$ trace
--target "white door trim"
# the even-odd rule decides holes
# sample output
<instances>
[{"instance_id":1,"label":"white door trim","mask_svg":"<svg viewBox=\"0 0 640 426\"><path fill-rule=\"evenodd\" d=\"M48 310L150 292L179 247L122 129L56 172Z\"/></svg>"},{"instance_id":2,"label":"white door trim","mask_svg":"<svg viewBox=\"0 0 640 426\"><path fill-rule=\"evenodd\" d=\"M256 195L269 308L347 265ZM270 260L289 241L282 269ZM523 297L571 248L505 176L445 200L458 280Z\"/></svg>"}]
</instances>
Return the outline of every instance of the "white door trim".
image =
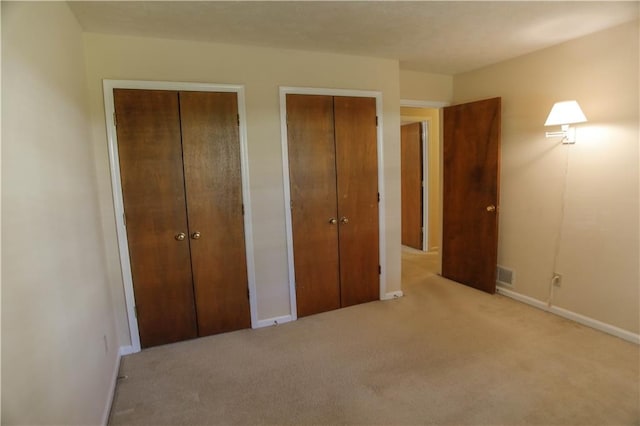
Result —
<instances>
[{"instance_id":1,"label":"white door trim","mask_svg":"<svg viewBox=\"0 0 640 426\"><path fill-rule=\"evenodd\" d=\"M135 89L189 91L214 92L231 92L237 94L240 123L239 129L243 202L245 210L244 219L245 244L246 252L248 282L250 297L250 311L252 328L256 328L258 323L257 316L257 304L255 280L254 252L249 185L249 170L244 86L239 85L153 81L121 80L103 80L104 101L114 209L121 267L131 342L132 352L137 352L141 350L138 324L135 312L135 300L126 229L124 222L124 211L123 200L117 143L117 135L114 119L114 106L113 89Z\"/></svg>"},{"instance_id":2,"label":"white door trim","mask_svg":"<svg viewBox=\"0 0 640 426\"><path fill-rule=\"evenodd\" d=\"M430 189L429 180L429 126L430 124L428 120L423 120L421 123L421 127L422 159L423 164L422 165L422 211L423 216L422 219L423 228L422 239L422 250L426 252L428 251L429 231L429 193Z\"/></svg>"},{"instance_id":3,"label":"white door trim","mask_svg":"<svg viewBox=\"0 0 640 426\"><path fill-rule=\"evenodd\" d=\"M288 140L286 120L286 94L293 94L322 95L333 96L367 97L376 99L376 114L378 118L377 135L378 181L378 191L380 195L379 210L379 260L381 268L379 296L380 300L384 300L386 293L386 242L385 235L384 182L383 131L382 92L374 91L298 87L284 87L279 87L280 97L281 139L283 168L285 213L289 283L291 318L297 320L297 308L295 286L295 270L293 254L293 245L292 222L290 205L291 201L288 154Z\"/></svg>"},{"instance_id":4,"label":"white door trim","mask_svg":"<svg viewBox=\"0 0 640 426\"><path fill-rule=\"evenodd\" d=\"M403 107L427 108L440 108L445 107L451 105L451 102L441 101L434 101L416 100L400 99L400 106Z\"/></svg>"}]
</instances>

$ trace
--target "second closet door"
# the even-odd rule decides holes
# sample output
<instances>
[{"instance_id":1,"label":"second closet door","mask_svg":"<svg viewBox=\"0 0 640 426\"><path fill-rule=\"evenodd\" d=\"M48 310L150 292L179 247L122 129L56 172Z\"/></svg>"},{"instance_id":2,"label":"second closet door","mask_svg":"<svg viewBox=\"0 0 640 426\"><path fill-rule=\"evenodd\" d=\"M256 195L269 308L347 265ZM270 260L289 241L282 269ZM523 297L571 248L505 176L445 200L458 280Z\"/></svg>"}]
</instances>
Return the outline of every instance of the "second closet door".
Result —
<instances>
[{"instance_id":1,"label":"second closet door","mask_svg":"<svg viewBox=\"0 0 640 426\"><path fill-rule=\"evenodd\" d=\"M375 99L371 98L306 95L287 95L287 124L292 227L297 307L299 317L379 299L378 212L376 115Z\"/></svg>"}]
</instances>

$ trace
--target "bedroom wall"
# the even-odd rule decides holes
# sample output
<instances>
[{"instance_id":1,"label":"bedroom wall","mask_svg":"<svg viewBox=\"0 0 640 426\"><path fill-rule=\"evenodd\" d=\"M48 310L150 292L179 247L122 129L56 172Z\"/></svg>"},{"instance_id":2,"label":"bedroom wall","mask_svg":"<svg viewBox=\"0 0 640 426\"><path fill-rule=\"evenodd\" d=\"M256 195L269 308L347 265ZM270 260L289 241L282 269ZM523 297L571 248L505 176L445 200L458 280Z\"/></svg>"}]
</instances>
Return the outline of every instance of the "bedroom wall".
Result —
<instances>
[{"instance_id":1,"label":"bedroom wall","mask_svg":"<svg viewBox=\"0 0 640 426\"><path fill-rule=\"evenodd\" d=\"M486 68L454 76L454 101L460 102L498 96L503 98L503 119L500 214L499 263L516 271L515 292L546 302L550 296L550 281L554 272L563 274L562 286L555 289L551 302L555 306L586 316L636 334L640 330L639 319L639 142L639 22L635 21ZM579 125L576 145L562 145L558 138L546 139L544 133L550 129L543 125L554 102L570 99L578 101L589 121Z\"/></svg>"},{"instance_id":2,"label":"bedroom wall","mask_svg":"<svg viewBox=\"0 0 640 426\"><path fill-rule=\"evenodd\" d=\"M450 102L453 98L453 89L454 79L452 75L448 75L424 72L408 70L400 70L400 96L402 100L434 101L443 102Z\"/></svg>"},{"instance_id":3,"label":"bedroom wall","mask_svg":"<svg viewBox=\"0 0 640 426\"><path fill-rule=\"evenodd\" d=\"M118 358L118 343L104 257L104 250L89 120L81 28L65 2L2 2L2 339L2 424L99 424L105 422Z\"/></svg>"},{"instance_id":4,"label":"bedroom wall","mask_svg":"<svg viewBox=\"0 0 640 426\"><path fill-rule=\"evenodd\" d=\"M150 80L236 84L244 85L246 98L250 186L254 240L258 320L290 314L285 225L280 123L279 86L295 86L382 91L383 95L384 164L386 221L384 230L386 241L386 262L383 266L387 279L387 292L400 290L400 152L399 145L400 123L399 104L400 94L398 61L324 53L148 38L104 35L86 33L84 37L91 108L91 116L101 211L104 218L103 227L110 279L117 313L119 337L122 345L129 345L129 338L117 245L109 170L102 89L102 79Z\"/></svg>"}]
</instances>

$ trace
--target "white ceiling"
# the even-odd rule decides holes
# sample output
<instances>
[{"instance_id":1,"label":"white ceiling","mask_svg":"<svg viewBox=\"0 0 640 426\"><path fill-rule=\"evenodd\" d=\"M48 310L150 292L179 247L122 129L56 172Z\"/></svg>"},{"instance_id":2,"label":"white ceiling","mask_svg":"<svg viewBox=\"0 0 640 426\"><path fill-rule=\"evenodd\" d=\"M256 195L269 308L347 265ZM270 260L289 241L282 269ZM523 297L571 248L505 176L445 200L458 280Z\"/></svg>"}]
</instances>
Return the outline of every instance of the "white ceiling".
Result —
<instances>
[{"instance_id":1,"label":"white ceiling","mask_svg":"<svg viewBox=\"0 0 640 426\"><path fill-rule=\"evenodd\" d=\"M448 74L457 74L515 57L638 18L640 2L580 1L516 1L512 2L496 1L412 1L360 1L225 2L211 1L135 1L131 2L105 1L72 2L70 6L85 31L90 32L218 42L322 51L398 59L402 69L407 69Z\"/></svg>"}]
</instances>

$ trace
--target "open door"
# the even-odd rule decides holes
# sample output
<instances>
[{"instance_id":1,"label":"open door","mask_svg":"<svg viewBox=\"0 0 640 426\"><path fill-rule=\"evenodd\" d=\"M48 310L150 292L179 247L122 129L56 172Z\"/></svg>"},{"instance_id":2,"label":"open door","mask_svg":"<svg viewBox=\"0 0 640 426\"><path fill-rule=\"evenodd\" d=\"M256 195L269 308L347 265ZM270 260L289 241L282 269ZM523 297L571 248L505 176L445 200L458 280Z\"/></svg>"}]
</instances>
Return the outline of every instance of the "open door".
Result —
<instances>
[{"instance_id":1,"label":"open door","mask_svg":"<svg viewBox=\"0 0 640 426\"><path fill-rule=\"evenodd\" d=\"M419 250L423 250L423 164L422 141L422 127L420 122L401 125L401 216L402 220L401 231L401 240L402 244Z\"/></svg>"},{"instance_id":2,"label":"open door","mask_svg":"<svg viewBox=\"0 0 640 426\"><path fill-rule=\"evenodd\" d=\"M442 255L442 276L455 281L489 293L495 293L496 281L498 226L499 169L501 125L501 97L447 107L443 110L443 232Z\"/></svg>"}]
</instances>

